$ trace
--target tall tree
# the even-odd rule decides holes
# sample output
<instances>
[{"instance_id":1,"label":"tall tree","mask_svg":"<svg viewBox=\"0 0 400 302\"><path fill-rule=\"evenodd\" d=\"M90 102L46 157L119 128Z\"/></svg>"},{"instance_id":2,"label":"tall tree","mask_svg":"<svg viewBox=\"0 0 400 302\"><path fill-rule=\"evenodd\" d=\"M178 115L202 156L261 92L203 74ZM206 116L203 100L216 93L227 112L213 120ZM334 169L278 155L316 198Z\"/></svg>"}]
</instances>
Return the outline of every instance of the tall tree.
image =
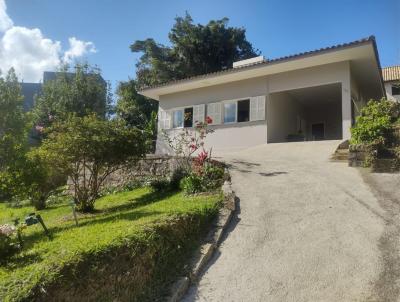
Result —
<instances>
[{"instance_id":1,"label":"tall tree","mask_svg":"<svg viewBox=\"0 0 400 302\"><path fill-rule=\"evenodd\" d=\"M229 19L225 18L218 20L210 20L207 25L194 24L190 15L186 13L185 17L176 17L174 25L169 33L170 47L155 42L154 39L139 40L134 42L131 46L131 51L143 53L136 65L137 69L137 81L140 86L146 86L163 83L164 82L216 71L231 67L234 61L251 58L258 55L259 51L254 49L252 45L246 38L246 30L243 28L232 27L228 26Z\"/></svg>"},{"instance_id":2,"label":"tall tree","mask_svg":"<svg viewBox=\"0 0 400 302\"><path fill-rule=\"evenodd\" d=\"M23 97L21 93L21 89L16 75L14 69L11 69L4 78L0 76L0 170L4 169L7 166L12 164L26 146L27 140L27 129L28 117L23 108Z\"/></svg>"},{"instance_id":3,"label":"tall tree","mask_svg":"<svg viewBox=\"0 0 400 302\"><path fill-rule=\"evenodd\" d=\"M154 100L149 99L137 93L137 82L131 79L126 82L120 82L116 92L118 99L116 107L116 112L118 116L126 121L128 125L135 126L143 130L148 126L148 124L152 117L152 113L157 111L158 107L158 103Z\"/></svg>"},{"instance_id":4,"label":"tall tree","mask_svg":"<svg viewBox=\"0 0 400 302\"><path fill-rule=\"evenodd\" d=\"M100 117L105 118L109 112L111 101L111 96L109 86L102 78L100 69L96 67L92 67L87 64L76 64L73 72L69 72L68 66L63 67L56 75L55 79L44 82L42 93L36 98L35 103L34 114L36 123L45 127L51 125L54 119L62 120L72 113L79 117L87 116L94 113Z\"/></svg>"}]
</instances>

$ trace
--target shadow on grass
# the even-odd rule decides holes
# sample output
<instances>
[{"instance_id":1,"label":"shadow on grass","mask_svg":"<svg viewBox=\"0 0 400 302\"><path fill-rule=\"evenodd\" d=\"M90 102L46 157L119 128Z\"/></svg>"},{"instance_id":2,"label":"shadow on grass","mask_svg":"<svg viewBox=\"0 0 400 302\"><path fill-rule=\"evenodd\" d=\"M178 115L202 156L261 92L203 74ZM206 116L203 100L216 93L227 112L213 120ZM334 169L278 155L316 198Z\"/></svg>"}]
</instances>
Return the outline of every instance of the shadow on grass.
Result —
<instances>
[{"instance_id":1,"label":"shadow on grass","mask_svg":"<svg viewBox=\"0 0 400 302\"><path fill-rule=\"evenodd\" d=\"M63 225L51 227L49 228L52 238L56 237L58 234L71 229L106 223L121 219L134 221L144 217L160 214L163 212L155 211L139 211L138 208L154 203L159 202L172 196L178 193L178 191L168 191L166 192L151 192L131 200L130 202L119 205L106 208L102 210L96 211L97 215L91 216L82 221L79 221L79 227L74 224L72 219L69 221L71 225L63 226ZM23 237L25 249L29 249L36 243L52 239L48 239L43 232L39 231Z\"/></svg>"},{"instance_id":2,"label":"shadow on grass","mask_svg":"<svg viewBox=\"0 0 400 302\"><path fill-rule=\"evenodd\" d=\"M39 253L32 253L26 254L20 253L13 257L8 261L5 263L0 263L0 267L2 267L6 269L11 271L17 268L23 267L25 266L33 263L42 261L43 259Z\"/></svg>"},{"instance_id":3,"label":"shadow on grass","mask_svg":"<svg viewBox=\"0 0 400 302\"><path fill-rule=\"evenodd\" d=\"M127 203L122 204L105 208L106 209L99 210L98 213L102 214L106 214L128 210L131 210L137 208L166 199L178 193L178 191L166 191L162 192L150 192L139 197L132 199Z\"/></svg>"}]
</instances>

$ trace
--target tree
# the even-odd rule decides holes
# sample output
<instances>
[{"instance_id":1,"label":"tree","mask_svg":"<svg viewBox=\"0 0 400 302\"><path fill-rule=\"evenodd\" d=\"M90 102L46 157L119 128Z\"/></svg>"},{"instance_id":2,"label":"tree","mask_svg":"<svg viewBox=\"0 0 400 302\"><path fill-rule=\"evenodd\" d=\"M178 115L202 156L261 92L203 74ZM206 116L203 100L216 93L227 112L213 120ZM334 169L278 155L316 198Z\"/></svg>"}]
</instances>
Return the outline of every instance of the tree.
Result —
<instances>
[{"instance_id":1,"label":"tree","mask_svg":"<svg viewBox=\"0 0 400 302\"><path fill-rule=\"evenodd\" d=\"M145 144L146 138L144 132L136 128L130 127L121 119L107 120L100 119L93 114L85 117L79 117L75 115L70 115L63 121L56 121L51 128L47 137L37 151L41 158L57 169L63 174L69 176L73 184L75 201L79 210L84 212L93 211L95 201L99 194L99 191L107 176L117 170L128 161L132 161L137 160L145 155L146 148Z\"/></svg>"},{"instance_id":2,"label":"tree","mask_svg":"<svg viewBox=\"0 0 400 302\"><path fill-rule=\"evenodd\" d=\"M19 184L22 176L21 171L23 167L24 155L27 149L29 122L29 116L23 111L23 99L20 86L17 78L13 69L10 69L5 78L0 77L0 200L16 194L21 188Z\"/></svg>"},{"instance_id":3,"label":"tree","mask_svg":"<svg viewBox=\"0 0 400 302\"><path fill-rule=\"evenodd\" d=\"M35 102L34 115L36 124L40 127L47 127L51 125L54 120L62 120L67 118L69 114L73 113L79 117L87 116L93 113L97 114L100 118L105 118L110 111L111 97L109 86L102 78L100 69L96 67L92 67L87 64L77 64L74 68L74 73L69 72L68 66L64 66L56 75L55 79L44 82L42 93L36 98Z\"/></svg>"},{"instance_id":4,"label":"tree","mask_svg":"<svg viewBox=\"0 0 400 302\"><path fill-rule=\"evenodd\" d=\"M185 17L176 17L174 25L169 34L169 39L171 43L171 47L156 43L154 39L138 40L131 45L131 51L143 53L139 61L136 65L137 69L137 79L139 86L148 86L158 84L169 81L211 72L219 71L231 67L234 61L246 59L259 55L259 53L246 38L246 32L244 28L228 27L229 18L225 18L218 20L211 20L207 25L194 24L190 15L186 13Z\"/></svg>"},{"instance_id":5,"label":"tree","mask_svg":"<svg viewBox=\"0 0 400 302\"><path fill-rule=\"evenodd\" d=\"M158 106L158 102L154 100L149 99L137 93L137 82L134 80L130 80L126 82L120 82L117 91L118 100L116 108L116 112L118 116L126 121L129 125L138 127L140 129L145 129L148 125L149 121L151 121L153 112L157 112Z\"/></svg>"},{"instance_id":6,"label":"tree","mask_svg":"<svg viewBox=\"0 0 400 302\"><path fill-rule=\"evenodd\" d=\"M28 118L23 109L23 98L18 80L13 69L10 70L4 79L0 77L0 169L3 169L7 166L12 165L13 161L21 154L21 150L25 148L27 141Z\"/></svg>"}]
</instances>

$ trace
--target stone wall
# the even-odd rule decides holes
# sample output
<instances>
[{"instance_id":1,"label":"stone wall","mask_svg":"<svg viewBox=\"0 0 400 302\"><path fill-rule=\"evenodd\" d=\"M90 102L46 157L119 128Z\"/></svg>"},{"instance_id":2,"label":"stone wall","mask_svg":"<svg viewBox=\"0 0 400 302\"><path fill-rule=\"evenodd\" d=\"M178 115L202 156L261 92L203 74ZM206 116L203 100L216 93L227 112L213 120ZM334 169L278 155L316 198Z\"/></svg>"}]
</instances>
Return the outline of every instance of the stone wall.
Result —
<instances>
[{"instance_id":1,"label":"stone wall","mask_svg":"<svg viewBox=\"0 0 400 302\"><path fill-rule=\"evenodd\" d=\"M131 164L129 163L122 168L109 175L105 181L103 187L119 187L123 185L132 181L139 180L151 177L167 177L177 168L179 164L182 160L176 157L171 156L150 155L136 163Z\"/></svg>"}]
</instances>

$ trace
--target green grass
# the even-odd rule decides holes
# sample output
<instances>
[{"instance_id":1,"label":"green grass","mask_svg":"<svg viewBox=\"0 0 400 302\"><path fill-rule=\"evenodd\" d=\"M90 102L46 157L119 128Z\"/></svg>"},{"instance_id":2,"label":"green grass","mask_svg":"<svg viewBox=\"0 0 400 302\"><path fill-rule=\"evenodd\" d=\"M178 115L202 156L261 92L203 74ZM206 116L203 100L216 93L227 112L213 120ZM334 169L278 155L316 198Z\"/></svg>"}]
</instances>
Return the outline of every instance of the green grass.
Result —
<instances>
[{"instance_id":1,"label":"green grass","mask_svg":"<svg viewBox=\"0 0 400 302\"><path fill-rule=\"evenodd\" d=\"M221 198L219 194L188 197L179 192L163 194L153 193L147 188L142 188L131 191L119 193L103 197L96 201L95 207L97 211L93 214L79 215L79 227L75 226L72 214L71 207L67 204L54 205L39 212L52 234L52 240L47 239L39 225L27 227L24 231L24 250L9 260L6 265L0 266L0 301L17 301L27 298L32 294L32 290L40 284L45 285L55 281L64 267L73 263L78 263L86 255L99 253L110 248L121 246L134 237L141 237L147 227L164 220L173 215L202 213L217 208ZM34 211L32 207L10 208L4 204L0 204L0 224L11 223L13 219L19 217L23 219L26 215Z\"/></svg>"}]
</instances>

